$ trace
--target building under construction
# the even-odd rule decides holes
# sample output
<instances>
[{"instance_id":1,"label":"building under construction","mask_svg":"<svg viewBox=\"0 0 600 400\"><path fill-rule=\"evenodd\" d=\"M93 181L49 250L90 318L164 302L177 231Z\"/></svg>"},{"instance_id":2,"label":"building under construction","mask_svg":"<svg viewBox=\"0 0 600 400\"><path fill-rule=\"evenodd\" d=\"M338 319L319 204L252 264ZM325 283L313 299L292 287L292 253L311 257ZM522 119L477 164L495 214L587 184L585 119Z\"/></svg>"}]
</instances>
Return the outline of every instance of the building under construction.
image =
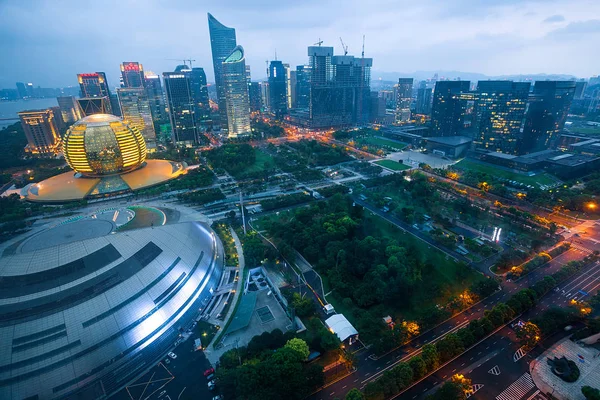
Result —
<instances>
[{"instance_id":1,"label":"building under construction","mask_svg":"<svg viewBox=\"0 0 600 400\"><path fill-rule=\"evenodd\" d=\"M302 126L319 129L344 127L365 124L369 122L370 104L370 72L372 65L372 58L358 58L346 54L342 55L333 55L333 47L322 46L318 45L308 47L309 65L311 71L310 86L310 96L307 110L299 110L291 115L291 121Z\"/></svg>"}]
</instances>

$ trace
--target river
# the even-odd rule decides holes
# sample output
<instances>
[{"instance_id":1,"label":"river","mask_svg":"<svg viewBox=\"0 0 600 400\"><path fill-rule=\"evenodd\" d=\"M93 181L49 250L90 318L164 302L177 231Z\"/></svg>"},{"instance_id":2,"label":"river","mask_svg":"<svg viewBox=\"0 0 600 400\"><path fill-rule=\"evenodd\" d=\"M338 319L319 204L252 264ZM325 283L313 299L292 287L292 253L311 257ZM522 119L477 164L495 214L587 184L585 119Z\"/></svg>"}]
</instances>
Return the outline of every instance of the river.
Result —
<instances>
[{"instance_id":1,"label":"river","mask_svg":"<svg viewBox=\"0 0 600 400\"><path fill-rule=\"evenodd\" d=\"M28 110L44 109L58 105L56 98L46 98L42 99L35 99L0 102L0 130L4 127L18 122L18 119L12 120L2 120L6 118L18 118L18 112Z\"/></svg>"}]
</instances>

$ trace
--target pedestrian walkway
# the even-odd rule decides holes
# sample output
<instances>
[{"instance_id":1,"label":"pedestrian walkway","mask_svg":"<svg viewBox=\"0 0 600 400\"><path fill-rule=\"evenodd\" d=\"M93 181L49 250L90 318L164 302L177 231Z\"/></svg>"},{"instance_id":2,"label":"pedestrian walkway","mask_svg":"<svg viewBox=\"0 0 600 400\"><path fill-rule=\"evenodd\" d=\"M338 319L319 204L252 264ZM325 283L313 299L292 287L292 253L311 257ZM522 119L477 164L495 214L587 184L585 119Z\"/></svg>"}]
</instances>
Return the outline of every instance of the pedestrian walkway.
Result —
<instances>
[{"instance_id":1,"label":"pedestrian walkway","mask_svg":"<svg viewBox=\"0 0 600 400\"><path fill-rule=\"evenodd\" d=\"M592 250L588 249L588 248L581 245L575 243L571 243L571 248L576 249L588 254L592 254L593 252Z\"/></svg>"},{"instance_id":2,"label":"pedestrian walkway","mask_svg":"<svg viewBox=\"0 0 600 400\"><path fill-rule=\"evenodd\" d=\"M520 347L514 354L513 357L513 361L516 362L526 355L527 353L527 351L525 351L524 347Z\"/></svg>"},{"instance_id":3,"label":"pedestrian walkway","mask_svg":"<svg viewBox=\"0 0 600 400\"><path fill-rule=\"evenodd\" d=\"M499 395L495 398L498 400L519 400L525 396L529 392L534 388L534 384L531 376L529 373L525 373L516 381L512 384Z\"/></svg>"}]
</instances>

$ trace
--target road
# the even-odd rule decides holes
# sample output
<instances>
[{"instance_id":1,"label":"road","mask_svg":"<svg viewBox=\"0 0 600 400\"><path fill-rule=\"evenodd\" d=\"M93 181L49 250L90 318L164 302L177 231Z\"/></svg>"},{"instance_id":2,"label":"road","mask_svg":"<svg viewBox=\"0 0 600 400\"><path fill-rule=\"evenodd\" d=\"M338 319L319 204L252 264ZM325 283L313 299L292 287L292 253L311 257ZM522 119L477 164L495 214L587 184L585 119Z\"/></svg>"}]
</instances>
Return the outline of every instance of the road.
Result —
<instances>
[{"instance_id":1,"label":"road","mask_svg":"<svg viewBox=\"0 0 600 400\"><path fill-rule=\"evenodd\" d=\"M507 301L514 292L528 285L517 282L507 290L502 290L498 292L469 309L416 338L408 344L376 360L368 350L357 353L358 370L353 374L313 395L309 399L330 399L334 397L343 398L351 388L356 387L360 388L380 376L399 362L408 360L412 355L417 355L424 344L434 343L442 337L467 325L471 320L480 318L484 315L484 311L492 308L496 303ZM536 307L525 314L522 318L531 318L537 316L541 311L553 307L565 307L579 290L586 289L589 297L600 289L600 264L597 262L585 268L574 276L558 286L558 289L546 295ZM501 331L481 343L483 350L478 346L474 356L470 350L451 364L450 372L454 369L463 369L462 363L469 366L489 355L493 352L503 350L501 344L509 345L506 339L500 339L506 336L506 331ZM445 368L441 373L437 373L418 384L401 397L409 399L421 397L451 376ZM531 284L540 279L546 274L541 271L530 276L527 282ZM562 262L572 257L576 257L577 253L566 252ZM482 396L474 398L488 399L493 397ZM559 258L557 265L548 268L558 268ZM511 380L513 375L506 375Z\"/></svg>"}]
</instances>

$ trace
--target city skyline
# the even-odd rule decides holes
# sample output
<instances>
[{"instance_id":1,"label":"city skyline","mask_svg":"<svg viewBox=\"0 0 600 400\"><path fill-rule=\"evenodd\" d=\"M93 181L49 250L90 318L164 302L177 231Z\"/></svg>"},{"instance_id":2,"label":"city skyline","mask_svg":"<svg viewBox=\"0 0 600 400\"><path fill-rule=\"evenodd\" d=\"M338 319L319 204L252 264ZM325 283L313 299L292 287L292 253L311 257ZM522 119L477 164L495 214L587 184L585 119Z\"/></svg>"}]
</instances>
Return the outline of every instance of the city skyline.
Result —
<instances>
[{"instance_id":1,"label":"city skyline","mask_svg":"<svg viewBox=\"0 0 600 400\"><path fill-rule=\"evenodd\" d=\"M44 87L75 85L72 75L78 71L104 71L113 86L118 85L119 65L124 60L136 59L154 71L171 71L178 62L168 59L195 58L194 66L204 67L209 82L214 82L209 36L206 27L206 13L210 12L225 25L234 27L244 39L249 64L256 71L264 71L264 60L273 59L276 50L279 59L293 66L306 63L305 48L321 39L325 45L334 46L336 54L343 54L338 38L342 36L351 54L360 54L362 34L366 35L365 55L376 59L376 71L407 73L420 70L450 70L482 73L488 75L548 73L568 74L586 78L599 73L594 67L600 60L600 56L595 52L588 51L600 34L600 20L589 17L600 13L600 4L585 0L574 2L557 0L546 10L539 7L539 1L505 2L482 5L475 1L463 0L459 6L430 1L418 6L407 4L362 4L358 2L341 8L333 3L310 2L290 8L267 0L251 6L244 4L205 4L199 6L187 1L168 6L161 2L152 2L142 9L128 3L118 5L121 12L113 18L93 20L78 17L80 12L70 1L50 6L40 2L38 7L26 7L15 2L0 5L0 14L5 17L0 31L5 39L0 46L0 52L13 63L0 67L0 87L12 88L17 81L31 81ZM118 39L124 17L138 39L126 43ZM48 20L60 14L70 20L49 26ZM165 20L181 21L159 30L153 22L163 25ZM107 11L111 5L90 5ZM257 72L254 79L263 79L267 74ZM402 49L398 52L388 52L389 47ZM403 24L396 24L401 15ZM78 35L72 35L73 29L78 30Z\"/></svg>"}]
</instances>

